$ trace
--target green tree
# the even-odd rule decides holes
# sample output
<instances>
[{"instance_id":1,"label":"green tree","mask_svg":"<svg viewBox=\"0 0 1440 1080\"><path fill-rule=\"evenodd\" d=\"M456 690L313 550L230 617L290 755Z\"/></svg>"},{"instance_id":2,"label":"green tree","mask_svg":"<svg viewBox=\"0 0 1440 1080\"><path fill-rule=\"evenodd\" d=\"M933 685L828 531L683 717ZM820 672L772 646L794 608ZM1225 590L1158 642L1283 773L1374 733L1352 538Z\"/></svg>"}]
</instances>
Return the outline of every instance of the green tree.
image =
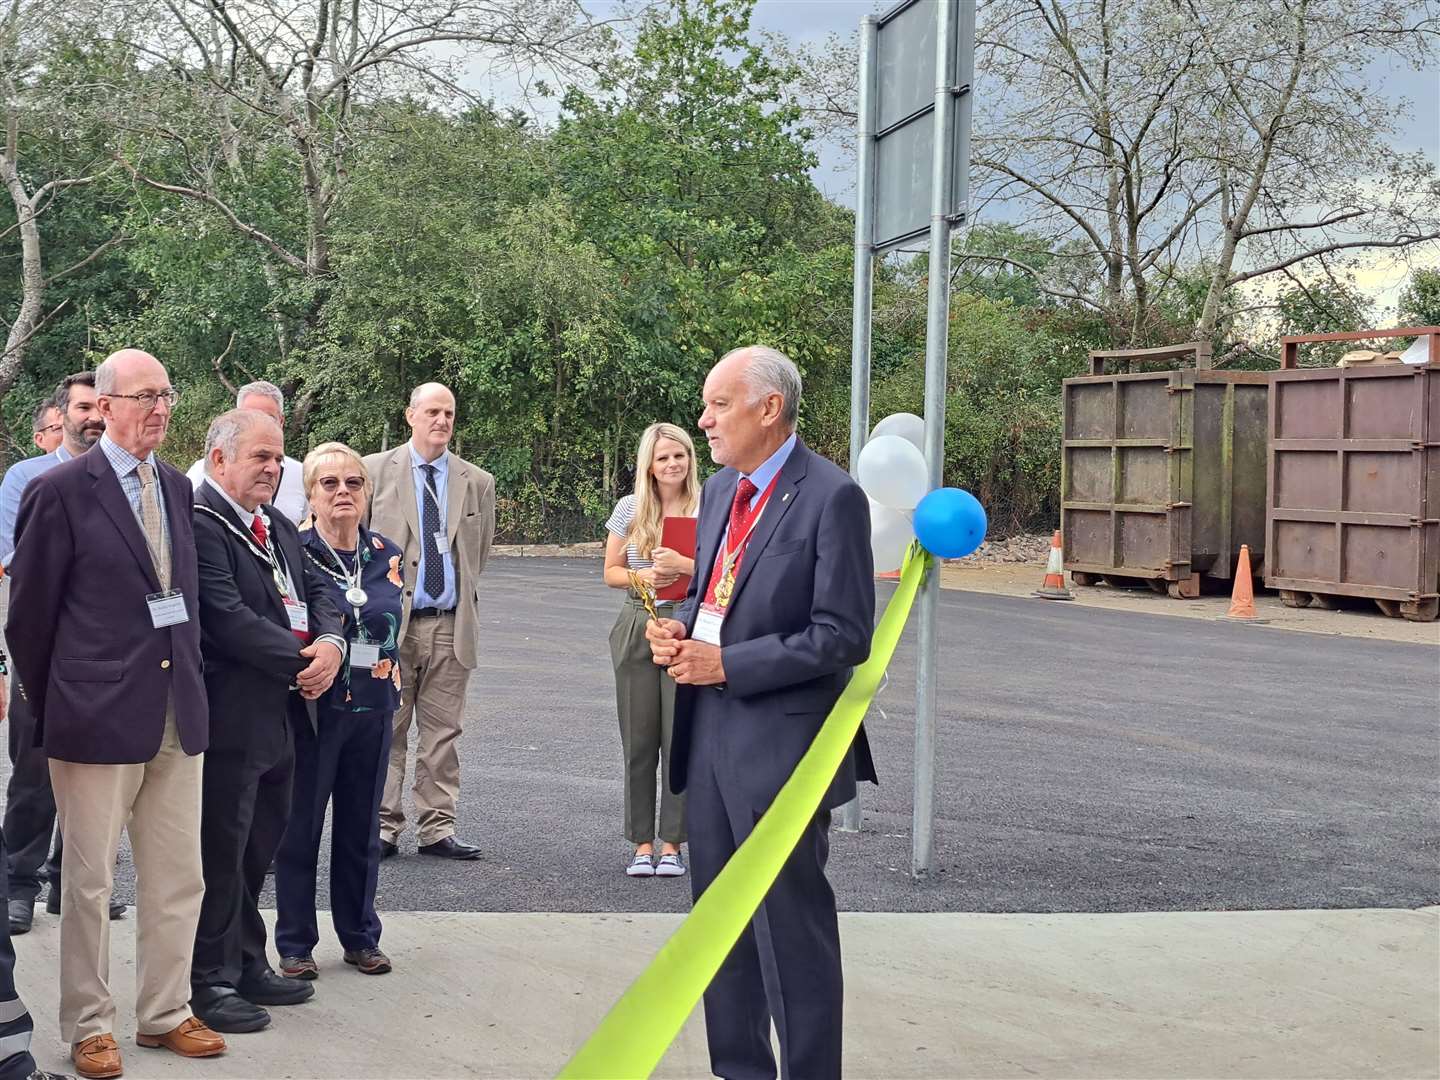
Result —
<instances>
[{"instance_id":1,"label":"green tree","mask_svg":"<svg viewBox=\"0 0 1440 1080\"><path fill-rule=\"evenodd\" d=\"M1421 268L1413 271L1407 284L1399 299L1399 326L1440 326L1440 270Z\"/></svg>"}]
</instances>

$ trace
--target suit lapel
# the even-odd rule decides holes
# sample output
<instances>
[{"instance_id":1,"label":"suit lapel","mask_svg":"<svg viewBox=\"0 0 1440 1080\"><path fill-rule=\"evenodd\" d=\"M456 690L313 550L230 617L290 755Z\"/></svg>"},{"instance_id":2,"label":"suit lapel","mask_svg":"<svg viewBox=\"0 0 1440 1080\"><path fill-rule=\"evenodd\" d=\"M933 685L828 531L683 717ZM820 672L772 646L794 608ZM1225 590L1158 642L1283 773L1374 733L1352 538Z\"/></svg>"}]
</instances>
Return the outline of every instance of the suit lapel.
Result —
<instances>
[{"instance_id":1,"label":"suit lapel","mask_svg":"<svg viewBox=\"0 0 1440 1080\"><path fill-rule=\"evenodd\" d=\"M243 561L250 563L261 581L263 593L270 599L273 612L285 627L289 625L283 602L273 579L269 565L258 557L240 537L234 537L233 541L240 549ZM199 500L220 515L236 529L248 535L251 522L242 522L229 502L207 483L200 488ZM292 565L292 578L298 572ZM292 557L287 550L285 556L287 560ZM272 522L278 512L272 516ZM279 547L278 534L276 541Z\"/></svg>"},{"instance_id":2,"label":"suit lapel","mask_svg":"<svg viewBox=\"0 0 1440 1080\"><path fill-rule=\"evenodd\" d=\"M777 478L775 488L754 528L743 556L730 603L734 605L780 522L796 499L797 484L804 479L807 469L806 450L798 439Z\"/></svg>"},{"instance_id":3,"label":"suit lapel","mask_svg":"<svg viewBox=\"0 0 1440 1080\"><path fill-rule=\"evenodd\" d=\"M392 482L400 499L403 516L413 537L421 541L421 531L417 508L414 472L410 456L410 444L406 442L400 446L391 458Z\"/></svg>"},{"instance_id":4,"label":"suit lapel","mask_svg":"<svg viewBox=\"0 0 1440 1080\"><path fill-rule=\"evenodd\" d=\"M160 592L160 583L143 533L129 501L103 449L94 454L87 455L87 466L93 482L93 489L97 501L111 519L156 592Z\"/></svg>"},{"instance_id":5,"label":"suit lapel","mask_svg":"<svg viewBox=\"0 0 1440 1080\"><path fill-rule=\"evenodd\" d=\"M298 542L298 534L285 529L272 527L272 537L275 547L280 551L293 583L298 599L307 600L304 577L303 557ZM273 506L268 506L269 516L272 523L282 515ZM283 600L279 600L281 614L285 615ZM279 599L276 589L269 590Z\"/></svg>"},{"instance_id":6,"label":"suit lapel","mask_svg":"<svg viewBox=\"0 0 1440 1080\"><path fill-rule=\"evenodd\" d=\"M460 465L458 460L452 453L449 457L446 493L446 526L447 536L452 548L463 510L465 490L470 481L469 470Z\"/></svg>"}]
</instances>

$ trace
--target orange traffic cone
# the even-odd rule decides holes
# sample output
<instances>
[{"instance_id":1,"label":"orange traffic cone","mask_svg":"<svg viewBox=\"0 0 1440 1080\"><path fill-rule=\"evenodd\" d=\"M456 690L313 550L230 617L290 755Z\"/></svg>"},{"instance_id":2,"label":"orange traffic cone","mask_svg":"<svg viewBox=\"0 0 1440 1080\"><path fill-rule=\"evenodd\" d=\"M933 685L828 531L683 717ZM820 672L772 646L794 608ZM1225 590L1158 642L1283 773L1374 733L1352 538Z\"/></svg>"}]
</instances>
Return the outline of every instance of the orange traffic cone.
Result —
<instances>
[{"instance_id":1,"label":"orange traffic cone","mask_svg":"<svg viewBox=\"0 0 1440 1080\"><path fill-rule=\"evenodd\" d=\"M1253 589L1253 578L1250 555L1248 545L1242 545L1234 580L1231 605L1225 618L1233 620L1252 622L1264 622L1258 616L1254 602Z\"/></svg>"},{"instance_id":2,"label":"orange traffic cone","mask_svg":"<svg viewBox=\"0 0 1440 1080\"><path fill-rule=\"evenodd\" d=\"M1064 583L1062 543L1060 530L1056 530L1053 536L1048 558L1046 574L1041 587L1032 594L1035 597L1054 600L1074 600L1073 594Z\"/></svg>"}]
</instances>

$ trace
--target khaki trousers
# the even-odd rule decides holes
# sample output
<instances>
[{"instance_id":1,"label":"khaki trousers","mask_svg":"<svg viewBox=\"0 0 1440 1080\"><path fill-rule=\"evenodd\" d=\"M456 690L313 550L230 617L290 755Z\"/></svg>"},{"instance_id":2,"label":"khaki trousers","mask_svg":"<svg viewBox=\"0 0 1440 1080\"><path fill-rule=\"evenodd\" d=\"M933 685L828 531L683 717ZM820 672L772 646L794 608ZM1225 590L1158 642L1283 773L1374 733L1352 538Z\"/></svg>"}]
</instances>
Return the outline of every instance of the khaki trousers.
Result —
<instances>
[{"instance_id":1,"label":"khaki trousers","mask_svg":"<svg viewBox=\"0 0 1440 1080\"><path fill-rule=\"evenodd\" d=\"M624 765L624 835L635 845L651 843L656 835L656 782L657 764L661 773L659 835L662 841L678 845L686 840L684 796L670 792L669 781L675 695L675 682L654 660L645 632L648 614L640 600L632 595L626 599L608 639L615 673L617 708ZM673 604L659 604L656 611L661 618L673 617Z\"/></svg>"},{"instance_id":2,"label":"khaki trousers","mask_svg":"<svg viewBox=\"0 0 1440 1080\"><path fill-rule=\"evenodd\" d=\"M456 658L454 647L455 615L447 613L431 618L411 619L400 647L402 690L400 705L394 716L388 771L380 811L380 840L394 844L407 825L402 804L409 732L413 721L418 730L415 775L412 793L416 809L418 842L422 847L454 835L460 776L458 741L463 731L463 710L469 671Z\"/></svg>"},{"instance_id":3,"label":"khaki trousers","mask_svg":"<svg viewBox=\"0 0 1440 1080\"><path fill-rule=\"evenodd\" d=\"M165 1034L189 1018L191 956L204 888L200 851L202 755L187 756L179 742L173 711L168 711L161 748L149 762L134 764L84 764L51 759L49 766L64 841L60 931L60 1035L70 1045L115 1029L116 1011L109 985L110 931L108 908L121 829L128 829L137 877L136 919L137 1031L142 1034Z\"/></svg>"}]
</instances>

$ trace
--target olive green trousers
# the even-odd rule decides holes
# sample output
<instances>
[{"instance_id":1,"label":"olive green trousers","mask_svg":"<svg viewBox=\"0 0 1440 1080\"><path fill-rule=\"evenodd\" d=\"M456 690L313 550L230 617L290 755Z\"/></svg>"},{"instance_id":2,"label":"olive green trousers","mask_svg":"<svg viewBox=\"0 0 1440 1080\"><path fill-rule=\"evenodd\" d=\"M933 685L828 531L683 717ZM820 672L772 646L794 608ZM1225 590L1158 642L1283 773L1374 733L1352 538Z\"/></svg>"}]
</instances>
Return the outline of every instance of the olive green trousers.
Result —
<instances>
[{"instance_id":1,"label":"olive green trousers","mask_svg":"<svg viewBox=\"0 0 1440 1080\"><path fill-rule=\"evenodd\" d=\"M684 797L669 790L671 736L673 729L675 687L672 679L654 660L644 632L648 616L642 603L631 594L626 600L611 631L609 639L615 674L616 698L624 768L624 835L633 844L651 843L656 835L656 766L661 773L659 835L662 841L678 845L686 839ZM664 604L656 607L661 617L669 617L674 605Z\"/></svg>"}]
</instances>

